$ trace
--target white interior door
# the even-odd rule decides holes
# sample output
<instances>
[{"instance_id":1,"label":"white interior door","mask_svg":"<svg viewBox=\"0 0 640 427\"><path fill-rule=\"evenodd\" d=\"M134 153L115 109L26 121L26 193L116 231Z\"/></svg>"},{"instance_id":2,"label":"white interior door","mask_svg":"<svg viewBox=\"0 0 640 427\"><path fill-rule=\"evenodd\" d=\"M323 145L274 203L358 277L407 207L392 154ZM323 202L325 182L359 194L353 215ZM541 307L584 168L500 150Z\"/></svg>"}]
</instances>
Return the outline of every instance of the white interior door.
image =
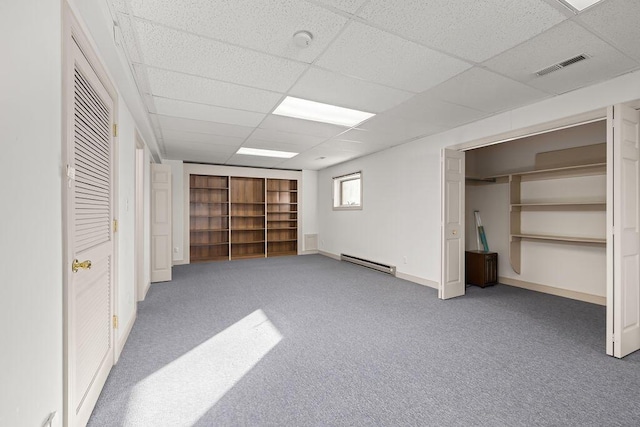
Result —
<instances>
[{"instance_id":1,"label":"white interior door","mask_svg":"<svg viewBox=\"0 0 640 427\"><path fill-rule=\"evenodd\" d=\"M442 244L441 253L442 262L441 269L441 277L438 296L442 299L446 299L464 295L465 291L465 283L464 234L465 226L464 222L465 214L465 152L443 149L441 156L441 177L442 235L441 240Z\"/></svg>"},{"instance_id":2,"label":"white interior door","mask_svg":"<svg viewBox=\"0 0 640 427\"><path fill-rule=\"evenodd\" d=\"M171 214L172 210L171 187L171 169L169 165L157 164L153 164L151 170L151 282L171 281L172 255L172 229Z\"/></svg>"},{"instance_id":3,"label":"white interior door","mask_svg":"<svg viewBox=\"0 0 640 427\"><path fill-rule=\"evenodd\" d=\"M65 313L65 346L66 350L65 391L67 426L85 426L88 420L114 361L114 341L112 324L114 292L114 248L112 227L114 191L113 144L114 101L74 40L70 40L70 64L65 73L66 85L66 154L68 182L64 194L66 203L65 222L66 232Z\"/></svg>"},{"instance_id":4,"label":"white interior door","mask_svg":"<svg viewBox=\"0 0 640 427\"><path fill-rule=\"evenodd\" d=\"M607 353L616 357L621 357L640 349L640 183L640 115L638 111L623 105L610 106L609 117L609 134L613 141L612 148L612 177L609 181L609 192L612 196L613 216L613 239L612 249L613 277L608 281L607 306Z\"/></svg>"}]
</instances>

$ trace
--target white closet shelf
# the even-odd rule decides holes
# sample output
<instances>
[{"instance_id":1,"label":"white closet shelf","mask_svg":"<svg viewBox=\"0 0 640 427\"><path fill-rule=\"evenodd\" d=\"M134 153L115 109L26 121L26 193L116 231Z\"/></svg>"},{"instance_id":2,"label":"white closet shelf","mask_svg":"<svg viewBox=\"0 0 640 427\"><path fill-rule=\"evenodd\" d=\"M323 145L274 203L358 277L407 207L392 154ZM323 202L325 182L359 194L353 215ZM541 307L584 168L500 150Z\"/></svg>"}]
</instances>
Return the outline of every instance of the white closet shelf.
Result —
<instances>
[{"instance_id":1,"label":"white closet shelf","mask_svg":"<svg viewBox=\"0 0 640 427\"><path fill-rule=\"evenodd\" d=\"M516 238L534 240L542 240L564 242L578 243L597 244L606 244L606 238L584 237L560 236L549 235L527 234L511 234L511 238Z\"/></svg>"},{"instance_id":2,"label":"white closet shelf","mask_svg":"<svg viewBox=\"0 0 640 427\"><path fill-rule=\"evenodd\" d=\"M574 202L542 202L520 203L512 203L511 206L514 207L539 207L560 208L564 207L571 208L575 208L579 209L583 207L595 207L605 209L606 207L606 201L576 201Z\"/></svg>"}]
</instances>

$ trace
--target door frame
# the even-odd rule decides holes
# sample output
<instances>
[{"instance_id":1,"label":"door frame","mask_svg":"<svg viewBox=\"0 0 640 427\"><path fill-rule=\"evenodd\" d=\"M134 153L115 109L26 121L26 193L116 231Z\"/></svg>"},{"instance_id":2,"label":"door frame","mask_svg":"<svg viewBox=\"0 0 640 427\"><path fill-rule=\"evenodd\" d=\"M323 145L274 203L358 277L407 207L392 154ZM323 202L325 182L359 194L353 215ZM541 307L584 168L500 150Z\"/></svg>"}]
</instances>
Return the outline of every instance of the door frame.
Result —
<instances>
[{"instance_id":1,"label":"door frame","mask_svg":"<svg viewBox=\"0 0 640 427\"><path fill-rule=\"evenodd\" d=\"M61 196L62 200L63 288L63 400L64 426L70 426L70 414L74 411L71 400L73 386L70 371L70 332L74 325L70 325L70 303L72 295L70 287L72 254L70 250L70 238L72 231L69 226L69 206L71 195L67 186L66 169L69 159L69 146L72 134L73 118L71 114L73 102L72 96L73 84L72 78L74 67L73 51L75 43L83 54L113 101L113 124L118 122L118 94L88 37L88 31L76 17L68 1L63 1L62 8L62 97L61 125L62 137L61 174L63 175ZM113 249L110 305L112 315L117 316L118 280L118 233L112 232ZM112 208L113 216L112 220L116 220L118 209L118 136L112 136L113 145ZM116 334L114 330L110 335L114 364L118 356Z\"/></svg>"},{"instance_id":2,"label":"door frame","mask_svg":"<svg viewBox=\"0 0 640 427\"><path fill-rule=\"evenodd\" d=\"M136 130L135 137L135 142L136 146L135 151L135 188L134 201L135 205L134 209L135 213L134 234L134 247L135 255L134 270L136 297L136 301L143 301L146 295L145 288L144 260L145 254L144 236L145 212L144 206L145 194L144 190L145 186L145 145L139 133Z\"/></svg>"},{"instance_id":3,"label":"door frame","mask_svg":"<svg viewBox=\"0 0 640 427\"><path fill-rule=\"evenodd\" d=\"M596 110L552 121L526 127L498 134L488 136L466 142L445 147L443 149L457 150L465 152L471 150L504 143L519 139L538 135L560 130L599 121L605 120L607 116L607 108L602 108ZM440 193L440 208L442 209L446 202L444 192ZM442 232L440 234L440 249L444 244L444 236ZM441 270L439 287L442 290L443 282L443 275ZM441 269L444 264L444 254L441 254ZM466 239L470 237L465 234L465 239L463 243L466 245ZM466 177L466 171L463 171L463 181ZM609 269L607 269L607 282L609 279Z\"/></svg>"}]
</instances>

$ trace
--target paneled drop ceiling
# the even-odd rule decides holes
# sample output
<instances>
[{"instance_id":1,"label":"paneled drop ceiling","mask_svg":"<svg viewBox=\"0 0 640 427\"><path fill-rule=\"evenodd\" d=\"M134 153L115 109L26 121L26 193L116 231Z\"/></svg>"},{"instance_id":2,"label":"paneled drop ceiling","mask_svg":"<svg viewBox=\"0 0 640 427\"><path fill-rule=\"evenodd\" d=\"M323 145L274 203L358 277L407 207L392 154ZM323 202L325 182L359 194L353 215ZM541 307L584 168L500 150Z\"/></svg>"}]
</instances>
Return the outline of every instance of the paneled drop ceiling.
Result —
<instances>
[{"instance_id":1,"label":"paneled drop ceiling","mask_svg":"<svg viewBox=\"0 0 640 427\"><path fill-rule=\"evenodd\" d=\"M640 68L640 0L603 0L578 13L557 0L508 1L500 0L177 0L107 0L123 47L152 123L164 158L205 163L290 169L316 170L484 118L498 113L603 81ZM271 114L286 95L376 113L374 117L352 128ZM236 155L240 146L301 153L290 159ZM583 53L589 58L541 77L535 72ZM308 30L314 37L309 47L299 48L293 41L294 32Z\"/></svg>"}]
</instances>

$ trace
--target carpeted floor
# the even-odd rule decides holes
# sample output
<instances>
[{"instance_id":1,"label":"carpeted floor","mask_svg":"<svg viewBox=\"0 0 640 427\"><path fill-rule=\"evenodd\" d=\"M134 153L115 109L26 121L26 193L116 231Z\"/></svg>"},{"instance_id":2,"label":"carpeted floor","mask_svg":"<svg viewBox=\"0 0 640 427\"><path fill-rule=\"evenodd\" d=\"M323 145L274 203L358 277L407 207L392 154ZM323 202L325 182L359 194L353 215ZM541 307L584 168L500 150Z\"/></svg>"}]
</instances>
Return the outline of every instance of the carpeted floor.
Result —
<instances>
[{"instance_id":1,"label":"carpeted floor","mask_svg":"<svg viewBox=\"0 0 640 427\"><path fill-rule=\"evenodd\" d=\"M561 425L599 426L640 425L640 353L618 360L605 355L605 307L499 285L484 289L469 286L466 297L441 302L434 290L361 267L316 255L201 264L174 267L173 282L152 285L146 300L139 304L138 318L118 364L113 368L88 426L186 426L463 425L502 426Z\"/></svg>"}]
</instances>

